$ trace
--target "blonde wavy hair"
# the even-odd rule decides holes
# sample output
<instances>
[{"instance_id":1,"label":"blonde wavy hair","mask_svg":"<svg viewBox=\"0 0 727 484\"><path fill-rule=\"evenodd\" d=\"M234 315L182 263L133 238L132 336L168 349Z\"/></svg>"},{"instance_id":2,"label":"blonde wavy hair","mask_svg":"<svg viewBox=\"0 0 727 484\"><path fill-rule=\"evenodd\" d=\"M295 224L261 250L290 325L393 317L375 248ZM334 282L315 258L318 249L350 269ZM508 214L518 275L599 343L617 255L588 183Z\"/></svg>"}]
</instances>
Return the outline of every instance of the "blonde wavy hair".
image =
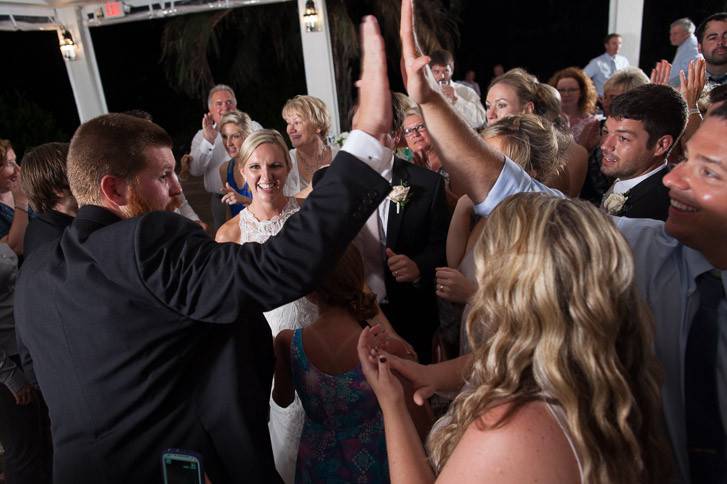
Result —
<instances>
[{"instance_id":1,"label":"blonde wavy hair","mask_svg":"<svg viewBox=\"0 0 727 484\"><path fill-rule=\"evenodd\" d=\"M324 102L317 97L305 95L298 95L293 98L288 100L284 106L282 112L282 117L285 118L296 114L305 120L311 122L317 131L319 136L324 140L327 138L331 124L329 112Z\"/></svg>"},{"instance_id":2,"label":"blonde wavy hair","mask_svg":"<svg viewBox=\"0 0 727 484\"><path fill-rule=\"evenodd\" d=\"M504 154L520 165L533 177L542 181L555 174L562 168L562 160L559 156L559 146L555 131L551 123L546 119L533 114L507 115L486 128L481 134L483 140L496 136L501 136L504 141Z\"/></svg>"},{"instance_id":3,"label":"blonde wavy hair","mask_svg":"<svg viewBox=\"0 0 727 484\"><path fill-rule=\"evenodd\" d=\"M611 221L596 208L585 202L532 193L515 195L502 202L488 218L475 250L478 287L467 322L468 339L473 350L473 362L466 389L454 400L448 412L449 421L431 434L428 444L434 467L439 473L471 423L484 427L481 416L493 407L508 401L512 408L494 427L500 427L523 405L532 400L547 400L562 406L568 430L583 468L583 483L655 483L663 480L665 448L659 430L661 412L656 360L652 347L652 320L648 309L637 293L634 280L634 267L630 248Z\"/></svg>"},{"instance_id":4,"label":"blonde wavy hair","mask_svg":"<svg viewBox=\"0 0 727 484\"><path fill-rule=\"evenodd\" d=\"M232 110L224 114L221 118L219 124L220 128L226 124L233 124L240 128L242 137L247 138L252 131L252 120L247 113L237 110Z\"/></svg>"},{"instance_id":5,"label":"blonde wavy hair","mask_svg":"<svg viewBox=\"0 0 727 484\"><path fill-rule=\"evenodd\" d=\"M262 144L272 144L278 146L284 155L285 163L289 171L292 165L290 155L286 144L282 136L278 131L270 129L263 129L253 132L247 137L241 146L237 158L241 170L242 170L254 151Z\"/></svg>"}]
</instances>

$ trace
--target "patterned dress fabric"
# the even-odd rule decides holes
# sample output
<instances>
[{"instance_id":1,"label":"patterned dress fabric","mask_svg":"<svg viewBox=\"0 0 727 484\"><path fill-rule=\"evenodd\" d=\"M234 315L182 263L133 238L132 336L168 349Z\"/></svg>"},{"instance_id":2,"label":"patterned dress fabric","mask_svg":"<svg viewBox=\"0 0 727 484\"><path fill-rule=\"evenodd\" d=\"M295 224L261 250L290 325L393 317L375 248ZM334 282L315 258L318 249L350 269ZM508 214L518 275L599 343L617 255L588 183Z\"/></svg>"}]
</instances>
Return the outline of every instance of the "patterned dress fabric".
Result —
<instances>
[{"instance_id":1,"label":"patterned dress fabric","mask_svg":"<svg viewBox=\"0 0 727 484\"><path fill-rule=\"evenodd\" d=\"M309 362L303 347L302 329L297 329L294 334L291 346L291 362L293 381L306 413L296 466L295 483L389 483L387 455L382 414L374 393L366 381L360 365L349 371L335 375L324 373Z\"/></svg>"}]
</instances>

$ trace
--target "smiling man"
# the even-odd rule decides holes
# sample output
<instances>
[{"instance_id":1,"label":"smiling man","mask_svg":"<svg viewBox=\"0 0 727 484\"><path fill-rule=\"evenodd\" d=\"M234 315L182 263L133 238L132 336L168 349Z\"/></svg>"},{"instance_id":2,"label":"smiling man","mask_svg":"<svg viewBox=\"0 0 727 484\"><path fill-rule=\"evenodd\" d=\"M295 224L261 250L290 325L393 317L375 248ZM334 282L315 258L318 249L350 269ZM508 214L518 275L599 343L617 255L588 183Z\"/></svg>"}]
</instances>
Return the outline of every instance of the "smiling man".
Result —
<instances>
[{"instance_id":1,"label":"smiling man","mask_svg":"<svg viewBox=\"0 0 727 484\"><path fill-rule=\"evenodd\" d=\"M686 104L675 90L667 86L648 84L631 90L615 98L610 107L610 114L604 126L601 150L603 154L601 168L603 174L616 179L603 198L602 205L610 214L636 218L666 219L669 205L668 191L662 182L666 169L666 157L684 128L686 120Z\"/></svg>"},{"instance_id":2,"label":"smiling man","mask_svg":"<svg viewBox=\"0 0 727 484\"><path fill-rule=\"evenodd\" d=\"M727 83L727 12L720 12L712 15L705 19L699 26L696 32L696 36L699 42L698 47L706 62L707 82L705 88L706 92L717 86Z\"/></svg>"}]
</instances>

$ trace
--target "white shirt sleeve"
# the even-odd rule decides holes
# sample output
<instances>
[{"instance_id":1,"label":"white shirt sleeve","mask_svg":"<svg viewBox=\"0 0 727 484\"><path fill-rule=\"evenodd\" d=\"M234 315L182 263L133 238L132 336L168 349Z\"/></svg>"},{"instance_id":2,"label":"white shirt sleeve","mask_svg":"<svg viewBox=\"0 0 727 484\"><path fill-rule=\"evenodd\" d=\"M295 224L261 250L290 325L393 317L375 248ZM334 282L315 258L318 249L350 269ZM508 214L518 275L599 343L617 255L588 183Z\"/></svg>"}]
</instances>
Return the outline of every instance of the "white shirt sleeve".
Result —
<instances>
[{"instance_id":1,"label":"white shirt sleeve","mask_svg":"<svg viewBox=\"0 0 727 484\"><path fill-rule=\"evenodd\" d=\"M465 120L472 128L478 128L484 125L486 120L486 112L476 92L467 86L457 83L453 83L457 97L453 107Z\"/></svg>"},{"instance_id":2,"label":"white shirt sleeve","mask_svg":"<svg viewBox=\"0 0 727 484\"><path fill-rule=\"evenodd\" d=\"M475 213L480 216L488 216L492 211L502 200L511 195L524 192L540 192L559 197L565 196L559 191L548 187L530 177L519 165L507 157L505 157L505 163L501 172L496 182L485 199L475 205Z\"/></svg>"},{"instance_id":3,"label":"white shirt sleeve","mask_svg":"<svg viewBox=\"0 0 727 484\"><path fill-rule=\"evenodd\" d=\"M342 149L368 165L383 177L387 169L389 172L389 180L393 159L393 152L384 146L372 136L360 130L353 130L347 137Z\"/></svg>"},{"instance_id":4,"label":"white shirt sleeve","mask_svg":"<svg viewBox=\"0 0 727 484\"><path fill-rule=\"evenodd\" d=\"M190 174L194 176L203 176L206 169L211 159L214 148L214 145L208 142L203 134L203 130L199 130L192 140L190 151L191 160L189 166Z\"/></svg>"}]
</instances>

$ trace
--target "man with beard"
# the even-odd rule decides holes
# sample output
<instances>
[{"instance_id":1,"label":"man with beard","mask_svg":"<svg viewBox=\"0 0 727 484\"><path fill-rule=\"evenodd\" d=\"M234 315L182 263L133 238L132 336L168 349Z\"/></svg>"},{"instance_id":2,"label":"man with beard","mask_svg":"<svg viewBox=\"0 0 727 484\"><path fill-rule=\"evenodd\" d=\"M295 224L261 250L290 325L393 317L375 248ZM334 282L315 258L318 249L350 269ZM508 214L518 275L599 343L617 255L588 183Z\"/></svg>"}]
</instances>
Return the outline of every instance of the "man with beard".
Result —
<instances>
[{"instance_id":1,"label":"man with beard","mask_svg":"<svg viewBox=\"0 0 727 484\"><path fill-rule=\"evenodd\" d=\"M375 20L369 16L363 23L363 64L360 91L361 106L351 134L323 180L298 213L290 217L283 230L266 244L217 244L194 223L170 212L181 189L175 174L171 139L160 126L122 114L104 115L82 124L72 138L68 159L69 185L80 206L77 217L56 243L43 245L27 260L18 279L15 302L18 331L34 359L37 378L49 406L54 442L54 482L59 484L160 482L163 450L176 447L199 453L210 482L277 482L267 427L272 369L272 337L262 312L308 294L392 188L378 173L390 168L391 153L378 142L391 128L391 105L382 40Z\"/></svg>"},{"instance_id":2,"label":"man with beard","mask_svg":"<svg viewBox=\"0 0 727 484\"><path fill-rule=\"evenodd\" d=\"M707 81L705 88L707 92L717 86L727 83L727 12L720 12L712 15L705 19L699 26L696 32L696 36L699 42L699 51L703 56L706 62Z\"/></svg>"}]
</instances>

